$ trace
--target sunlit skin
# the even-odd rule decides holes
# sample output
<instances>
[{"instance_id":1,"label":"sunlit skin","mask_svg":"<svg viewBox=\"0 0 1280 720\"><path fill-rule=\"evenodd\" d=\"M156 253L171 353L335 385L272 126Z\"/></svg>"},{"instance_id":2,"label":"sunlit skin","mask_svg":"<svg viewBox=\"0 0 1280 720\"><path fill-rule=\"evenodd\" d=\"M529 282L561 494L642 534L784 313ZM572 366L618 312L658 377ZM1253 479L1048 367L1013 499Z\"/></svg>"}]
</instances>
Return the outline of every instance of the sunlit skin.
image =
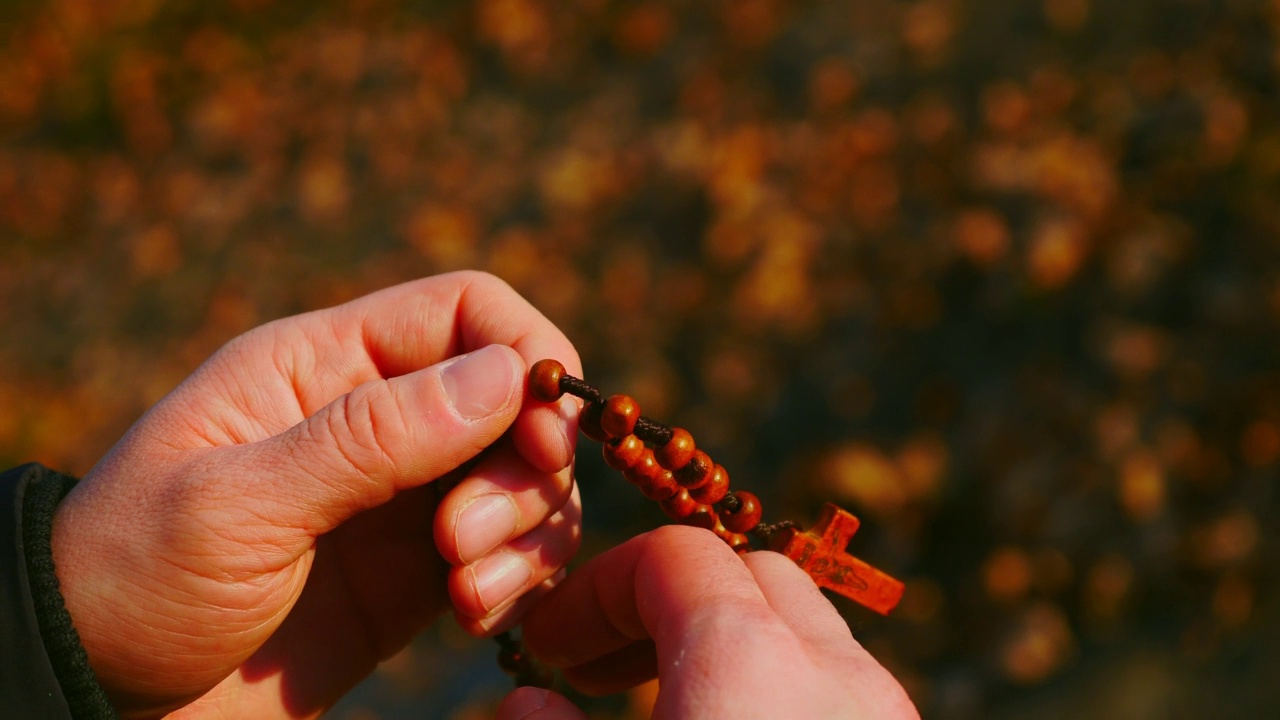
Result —
<instances>
[{"instance_id":1,"label":"sunlit skin","mask_svg":"<svg viewBox=\"0 0 1280 720\"><path fill-rule=\"evenodd\" d=\"M919 718L901 685L853 637L848 626L807 575L788 559L771 551L737 555L709 531L671 525L642 535L597 557L576 571L533 606L525 619L524 632L530 650L564 671L565 679L587 693L612 693L658 676L660 686L653 717L660 719L734 718L879 719ZM584 720L588 717L561 695L526 687L510 694L499 708L498 720Z\"/></svg>"},{"instance_id":2,"label":"sunlit skin","mask_svg":"<svg viewBox=\"0 0 1280 720\"><path fill-rule=\"evenodd\" d=\"M54 554L65 600L99 680L123 717L315 717L450 607L464 629L481 636L505 629L529 612L526 636L534 653L563 668L571 682L591 692L615 692L660 675L658 717L899 717L915 713L900 686L863 650L809 578L789 560L769 552L741 558L705 529L665 528L628 542L565 579L562 569L578 548L580 508L571 470L577 422L575 400L524 403L526 369L536 359L555 356L580 375L576 352L561 333L506 285L487 274L456 273L398 286L334 308L270 323L232 341L141 419L60 505L54 522ZM499 717L584 717L560 696L525 689L506 698Z\"/></svg>"},{"instance_id":3,"label":"sunlit skin","mask_svg":"<svg viewBox=\"0 0 1280 720\"><path fill-rule=\"evenodd\" d=\"M264 718L316 716L451 606L465 628L480 635L507 626L556 575L578 547L580 512L571 472L577 409L572 400L523 407L526 366L542 357L557 357L573 372L580 372L576 352L562 333L500 280L479 273L457 273L397 286L341 306L270 323L233 340L141 419L58 508L54 529L54 555L66 602L99 679L123 717L155 717L182 707L179 715ZM459 519L478 497L509 498L477 521ZM478 586L495 564L512 568L483 594ZM442 501L436 482L458 481Z\"/></svg>"}]
</instances>

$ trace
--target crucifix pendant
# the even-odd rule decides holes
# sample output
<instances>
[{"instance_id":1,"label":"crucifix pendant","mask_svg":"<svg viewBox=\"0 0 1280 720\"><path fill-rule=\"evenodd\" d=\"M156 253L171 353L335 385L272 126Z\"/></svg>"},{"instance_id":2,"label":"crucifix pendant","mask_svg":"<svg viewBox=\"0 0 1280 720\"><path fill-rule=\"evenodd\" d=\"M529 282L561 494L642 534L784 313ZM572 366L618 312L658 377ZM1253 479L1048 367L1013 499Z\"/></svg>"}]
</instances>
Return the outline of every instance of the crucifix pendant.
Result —
<instances>
[{"instance_id":1,"label":"crucifix pendant","mask_svg":"<svg viewBox=\"0 0 1280 720\"><path fill-rule=\"evenodd\" d=\"M861 523L855 516L833 504L827 503L814 527L806 532L787 527L772 535L769 541L770 549L786 555L811 576L820 587L827 588L886 616L898 603L904 592L903 583L846 552L846 546Z\"/></svg>"}]
</instances>

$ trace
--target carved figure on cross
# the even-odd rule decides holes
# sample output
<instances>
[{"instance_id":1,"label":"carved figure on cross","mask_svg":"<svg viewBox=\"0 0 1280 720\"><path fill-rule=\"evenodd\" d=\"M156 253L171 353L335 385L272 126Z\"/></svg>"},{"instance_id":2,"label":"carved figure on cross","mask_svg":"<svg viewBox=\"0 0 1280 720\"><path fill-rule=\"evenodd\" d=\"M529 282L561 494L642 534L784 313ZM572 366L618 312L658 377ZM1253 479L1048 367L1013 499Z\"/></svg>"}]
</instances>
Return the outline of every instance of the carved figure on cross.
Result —
<instances>
[{"instance_id":1,"label":"carved figure on cross","mask_svg":"<svg viewBox=\"0 0 1280 720\"><path fill-rule=\"evenodd\" d=\"M770 548L789 557L810 575L820 587L827 588L886 616L901 600L905 584L846 552L847 544L860 526L860 522L855 516L833 504L827 502L814 528L803 532L794 528L786 528L774 534L770 539Z\"/></svg>"}]
</instances>

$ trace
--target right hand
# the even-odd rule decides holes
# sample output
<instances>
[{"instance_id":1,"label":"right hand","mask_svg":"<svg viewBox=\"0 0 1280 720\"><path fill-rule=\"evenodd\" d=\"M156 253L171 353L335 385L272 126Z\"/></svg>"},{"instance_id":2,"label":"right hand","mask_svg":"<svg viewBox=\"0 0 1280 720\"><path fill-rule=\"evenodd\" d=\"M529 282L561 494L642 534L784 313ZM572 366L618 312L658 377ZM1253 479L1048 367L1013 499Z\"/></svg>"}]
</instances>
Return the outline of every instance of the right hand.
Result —
<instances>
[{"instance_id":1,"label":"right hand","mask_svg":"<svg viewBox=\"0 0 1280 720\"><path fill-rule=\"evenodd\" d=\"M903 687L854 639L848 627L810 578L789 559L773 552L755 552L739 557L709 531L670 525L635 538L599 556L569 576L531 609L523 622L526 647L541 660L562 669L570 685L590 694L617 692L658 676L661 683L653 718L919 718ZM521 688L508 695L499 710L498 720L584 720L587 716L560 695L535 688Z\"/></svg>"}]
</instances>

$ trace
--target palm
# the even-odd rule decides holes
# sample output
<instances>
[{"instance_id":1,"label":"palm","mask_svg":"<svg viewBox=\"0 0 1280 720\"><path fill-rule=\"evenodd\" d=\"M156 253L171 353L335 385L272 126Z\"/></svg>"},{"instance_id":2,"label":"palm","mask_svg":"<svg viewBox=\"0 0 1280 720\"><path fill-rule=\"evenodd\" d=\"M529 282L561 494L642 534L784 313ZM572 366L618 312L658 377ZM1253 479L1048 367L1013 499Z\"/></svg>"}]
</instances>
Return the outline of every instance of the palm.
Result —
<instances>
[{"instance_id":1,"label":"palm","mask_svg":"<svg viewBox=\"0 0 1280 720\"><path fill-rule=\"evenodd\" d=\"M279 674L284 701L293 714L309 714L330 705L342 692L372 670L375 664L405 645L416 633L449 608L445 582L449 567L433 546L428 528L436 502L433 487L403 493L390 503L360 515L318 541L307 584L289 616L269 640L232 676L231 684L254 681L258 677Z\"/></svg>"}]
</instances>

